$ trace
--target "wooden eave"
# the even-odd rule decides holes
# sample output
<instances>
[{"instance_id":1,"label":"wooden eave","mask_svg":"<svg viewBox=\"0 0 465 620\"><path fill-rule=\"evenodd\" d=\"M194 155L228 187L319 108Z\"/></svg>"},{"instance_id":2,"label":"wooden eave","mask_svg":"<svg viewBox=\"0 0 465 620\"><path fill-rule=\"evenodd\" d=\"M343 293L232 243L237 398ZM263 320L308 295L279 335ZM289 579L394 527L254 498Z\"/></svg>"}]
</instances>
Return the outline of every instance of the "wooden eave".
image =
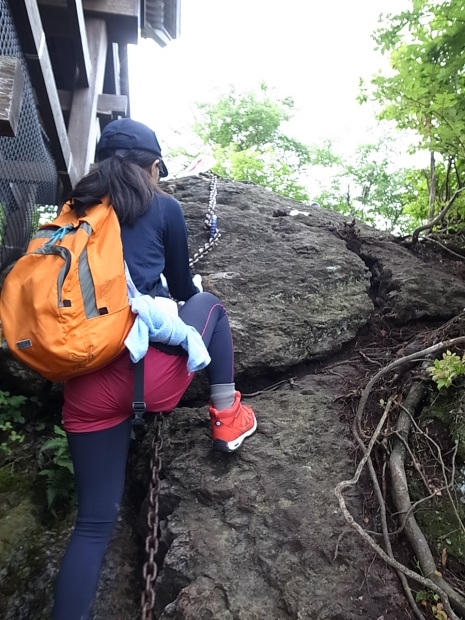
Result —
<instances>
[{"instance_id":1,"label":"wooden eave","mask_svg":"<svg viewBox=\"0 0 465 620\"><path fill-rule=\"evenodd\" d=\"M170 41L177 38L180 34L180 24L181 0L142 0L141 23L141 33L144 38L152 38L162 47L166 45Z\"/></svg>"}]
</instances>

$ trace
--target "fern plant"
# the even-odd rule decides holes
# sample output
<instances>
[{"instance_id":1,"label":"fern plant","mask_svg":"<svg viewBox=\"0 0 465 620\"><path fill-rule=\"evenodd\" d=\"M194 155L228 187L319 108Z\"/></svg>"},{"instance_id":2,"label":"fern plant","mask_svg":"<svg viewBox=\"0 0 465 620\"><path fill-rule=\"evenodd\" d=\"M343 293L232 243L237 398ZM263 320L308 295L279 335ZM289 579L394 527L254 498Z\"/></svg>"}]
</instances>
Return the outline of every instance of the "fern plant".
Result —
<instances>
[{"instance_id":1,"label":"fern plant","mask_svg":"<svg viewBox=\"0 0 465 620\"><path fill-rule=\"evenodd\" d=\"M59 504L69 506L75 500L74 470L70 455L65 431L61 427L54 425L54 436L47 440L42 446L40 450L42 454L47 454L49 458L48 465L40 470L39 474L45 477L46 481L47 502L49 510L56 516L56 512L55 507Z\"/></svg>"}]
</instances>

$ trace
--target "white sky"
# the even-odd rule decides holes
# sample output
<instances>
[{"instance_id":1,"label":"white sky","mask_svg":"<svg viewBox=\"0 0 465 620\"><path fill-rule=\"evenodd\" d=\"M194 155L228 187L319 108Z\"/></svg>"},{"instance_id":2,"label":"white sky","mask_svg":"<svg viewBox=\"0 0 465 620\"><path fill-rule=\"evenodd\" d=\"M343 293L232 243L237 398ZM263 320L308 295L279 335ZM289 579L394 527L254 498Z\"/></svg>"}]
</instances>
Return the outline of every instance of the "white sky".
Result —
<instances>
[{"instance_id":1,"label":"white sky","mask_svg":"<svg viewBox=\"0 0 465 620\"><path fill-rule=\"evenodd\" d=\"M372 108L356 103L360 76L367 80L379 69L387 66L387 58L375 51L371 33L378 27L378 18L381 13L396 13L412 4L409 0L271 0L182 0L181 37L162 48L150 40L142 40L138 46L130 49L130 71L131 117L149 125L156 131L163 148L176 146L191 124L193 103L211 99L216 89L232 84L240 88L257 86L262 81L277 89L282 96L293 96L297 110L296 118L292 126L292 134L306 144L313 144L327 138L334 139L344 153L369 140L369 130L375 123Z\"/></svg>"}]
</instances>

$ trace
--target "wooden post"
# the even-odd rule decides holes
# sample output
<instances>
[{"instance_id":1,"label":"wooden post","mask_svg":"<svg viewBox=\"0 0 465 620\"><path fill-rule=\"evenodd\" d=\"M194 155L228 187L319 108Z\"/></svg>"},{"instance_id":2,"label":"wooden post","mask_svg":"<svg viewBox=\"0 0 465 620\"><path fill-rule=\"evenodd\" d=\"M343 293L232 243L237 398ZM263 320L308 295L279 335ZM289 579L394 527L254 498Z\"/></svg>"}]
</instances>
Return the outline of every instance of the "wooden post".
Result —
<instances>
[{"instance_id":1,"label":"wooden post","mask_svg":"<svg viewBox=\"0 0 465 620\"><path fill-rule=\"evenodd\" d=\"M74 93L70 114L68 130L68 136L74 161L79 177L83 176L88 172L90 164L93 161L97 138L95 120L97 112L98 98L103 89L103 85L107 50L107 33L105 20L100 19L86 19L86 29L92 68L90 78L90 84L88 88L77 88Z\"/></svg>"},{"instance_id":2,"label":"wooden post","mask_svg":"<svg viewBox=\"0 0 465 620\"><path fill-rule=\"evenodd\" d=\"M75 48L76 58L78 70L78 85L82 87L89 87L89 76L91 72L91 64L85 27L84 15L82 5L82 0L67 0L67 8L69 14Z\"/></svg>"},{"instance_id":3,"label":"wooden post","mask_svg":"<svg viewBox=\"0 0 465 620\"><path fill-rule=\"evenodd\" d=\"M24 76L19 59L11 56L0 56L0 135L14 137L16 133L19 120L24 88Z\"/></svg>"}]
</instances>

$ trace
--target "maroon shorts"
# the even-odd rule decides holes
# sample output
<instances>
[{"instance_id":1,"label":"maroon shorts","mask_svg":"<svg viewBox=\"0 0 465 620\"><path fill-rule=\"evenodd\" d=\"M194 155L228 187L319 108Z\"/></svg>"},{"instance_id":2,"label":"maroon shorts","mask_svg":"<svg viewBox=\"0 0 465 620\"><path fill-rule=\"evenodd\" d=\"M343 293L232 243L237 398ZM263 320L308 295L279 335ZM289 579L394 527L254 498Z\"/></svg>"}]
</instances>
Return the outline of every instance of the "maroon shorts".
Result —
<instances>
[{"instance_id":1,"label":"maroon shorts","mask_svg":"<svg viewBox=\"0 0 465 620\"><path fill-rule=\"evenodd\" d=\"M131 417L134 392L134 365L130 362L129 352L125 352L110 364L99 370L71 379L65 383L64 394L63 419L65 430L69 432L89 432L111 428ZM187 357L167 354L149 346L144 365L144 392L147 411L159 412L168 412L175 408L193 378L194 374L187 371Z\"/></svg>"}]
</instances>

